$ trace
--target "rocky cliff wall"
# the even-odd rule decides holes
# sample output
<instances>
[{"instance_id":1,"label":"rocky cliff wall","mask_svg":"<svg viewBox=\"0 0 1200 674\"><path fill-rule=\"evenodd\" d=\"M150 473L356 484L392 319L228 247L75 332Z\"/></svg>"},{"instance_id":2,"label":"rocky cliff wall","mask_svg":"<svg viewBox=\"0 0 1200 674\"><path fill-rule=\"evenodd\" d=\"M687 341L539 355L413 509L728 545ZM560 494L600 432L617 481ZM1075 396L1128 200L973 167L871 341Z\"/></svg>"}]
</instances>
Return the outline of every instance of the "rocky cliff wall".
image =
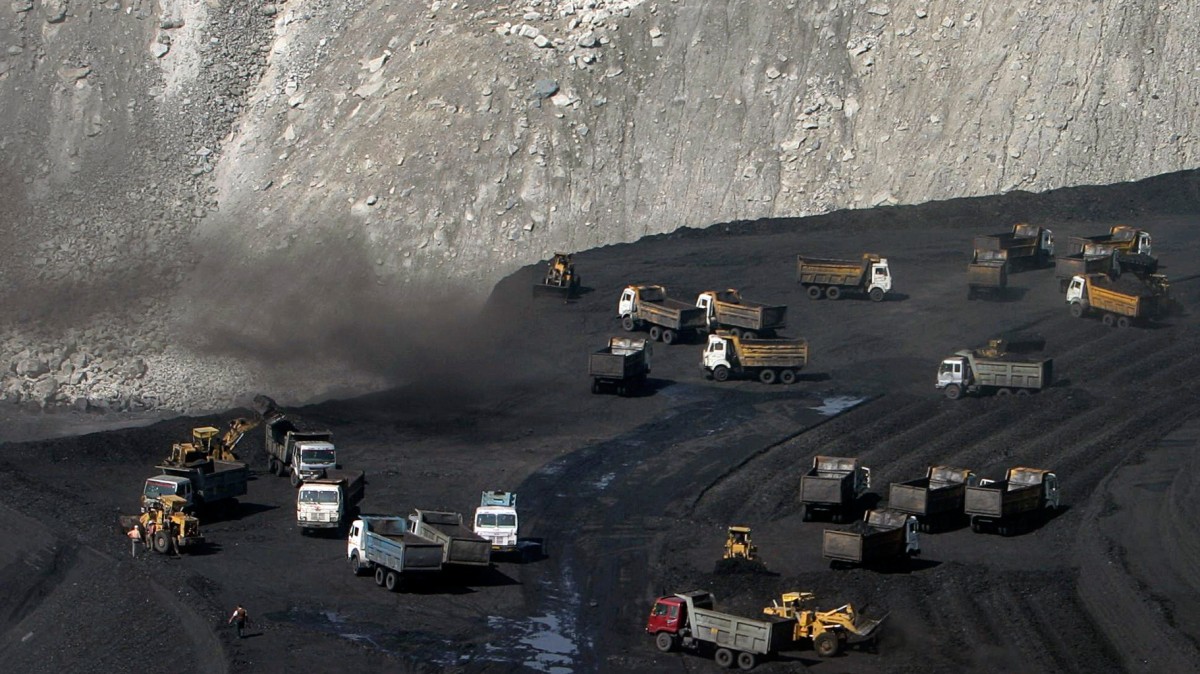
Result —
<instances>
[{"instance_id":1,"label":"rocky cliff wall","mask_svg":"<svg viewBox=\"0 0 1200 674\"><path fill-rule=\"evenodd\" d=\"M293 0L284 4L214 0L13 0L0 13L0 190L5 202L0 240L7 312L0 388L9 399L128 406L219 404L226 393L260 385L314 392L311 374L282 377L274 363L290 358L344 360L337 345L369 316L379 349L405 346L396 326L433 299L460 298L467 309L502 275L559 249L578 250L689 226L1074 185L1122 182L1196 166L1197 34L1200 12L1188 2L964 2L526 0L510 3Z\"/></svg>"}]
</instances>

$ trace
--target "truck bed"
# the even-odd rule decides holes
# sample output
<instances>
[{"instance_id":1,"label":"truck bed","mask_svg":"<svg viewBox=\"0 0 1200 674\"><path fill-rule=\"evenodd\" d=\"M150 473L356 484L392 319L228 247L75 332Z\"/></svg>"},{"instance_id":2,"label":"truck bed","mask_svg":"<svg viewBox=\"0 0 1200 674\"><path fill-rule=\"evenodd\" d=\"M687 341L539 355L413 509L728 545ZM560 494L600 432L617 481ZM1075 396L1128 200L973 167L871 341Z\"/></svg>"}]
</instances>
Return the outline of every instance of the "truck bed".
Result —
<instances>
[{"instance_id":1,"label":"truck bed","mask_svg":"<svg viewBox=\"0 0 1200 674\"><path fill-rule=\"evenodd\" d=\"M1007 286L1007 263L1003 261L989 260L969 263L967 274L968 285L979 288L993 288L1002 289Z\"/></svg>"},{"instance_id":2,"label":"truck bed","mask_svg":"<svg viewBox=\"0 0 1200 674\"><path fill-rule=\"evenodd\" d=\"M1005 518L1038 509L1041 505L1041 495L1043 487L1039 484L1035 485L1020 485L1002 481L985 486L975 486L966 488L964 510L967 515L997 518Z\"/></svg>"},{"instance_id":3,"label":"truck bed","mask_svg":"<svg viewBox=\"0 0 1200 674\"><path fill-rule=\"evenodd\" d=\"M827 259L798 256L797 263L797 282L811 284L847 286L856 286L860 284L867 268L862 260Z\"/></svg>"},{"instance_id":4,"label":"truck bed","mask_svg":"<svg viewBox=\"0 0 1200 674\"><path fill-rule=\"evenodd\" d=\"M435 571L441 569L443 552L441 544L410 533L392 530L378 531L369 528L365 536L364 549L367 560L393 570L402 572L415 571Z\"/></svg>"},{"instance_id":5,"label":"truck bed","mask_svg":"<svg viewBox=\"0 0 1200 674\"><path fill-rule=\"evenodd\" d=\"M700 308L672 298L666 298L660 301L640 301L638 305L638 316L643 320L657 325L675 330L693 328L701 328L706 326L706 319L704 311Z\"/></svg>"},{"instance_id":6,"label":"truck bed","mask_svg":"<svg viewBox=\"0 0 1200 674\"><path fill-rule=\"evenodd\" d=\"M1101 273L1109 273L1112 269L1112 255L1097 255L1085 256L1082 252L1066 256L1058 256L1055 261L1055 277L1069 279L1077 275L1083 275Z\"/></svg>"},{"instance_id":7,"label":"truck bed","mask_svg":"<svg viewBox=\"0 0 1200 674\"><path fill-rule=\"evenodd\" d=\"M443 561L448 564L481 565L491 564L491 542L477 534L461 520L457 513L450 513L434 511L418 511L414 516L419 518L414 523L415 532L419 535L441 544L445 547Z\"/></svg>"},{"instance_id":8,"label":"truck bed","mask_svg":"<svg viewBox=\"0 0 1200 674\"><path fill-rule=\"evenodd\" d=\"M794 631L795 618L766 617L762 619L751 619L707 609L694 608L691 617L693 636L699 640L709 642L720 646L761 655L768 655L778 650L781 646L790 642Z\"/></svg>"},{"instance_id":9,"label":"truck bed","mask_svg":"<svg viewBox=\"0 0 1200 674\"><path fill-rule=\"evenodd\" d=\"M612 353L611 348L606 348L591 354L589 358L589 375L593 377L622 380L641 374L645 371L645 355L641 352L622 355Z\"/></svg>"},{"instance_id":10,"label":"truck bed","mask_svg":"<svg viewBox=\"0 0 1200 674\"><path fill-rule=\"evenodd\" d=\"M847 505L853 500L852 485L852 474L848 473L834 474L820 474L825 472L814 469L801 477L800 494L801 502L807 504L830 505Z\"/></svg>"},{"instance_id":11,"label":"truck bed","mask_svg":"<svg viewBox=\"0 0 1200 674\"><path fill-rule=\"evenodd\" d=\"M962 483L951 483L936 481L932 483L928 477L901 483L891 483L889 491L888 508L926 517L962 510L966 485Z\"/></svg>"},{"instance_id":12,"label":"truck bed","mask_svg":"<svg viewBox=\"0 0 1200 674\"><path fill-rule=\"evenodd\" d=\"M725 302L717 300L714 304L714 309L717 321L720 325L738 327L751 330L760 331L782 328L786 325L787 306L773 306L744 301L740 303Z\"/></svg>"},{"instance_id":13,"label":"truck bed","mask_svg":"<svg viewBox=\"0 0 1200 674\"><path fill-rule=\"evenodd\" d=\"M1040 390L1052 381L1052 359L1037 360L1028 360L1016 355L985 358L975 355L975 373L977 381L983 386L1023 388Z\"/></svg>"},{"instance_id":14,"label":"truck bed","mask_svg":"<svg viewBox=\"0 0 1200 674\"><path fill-rule=\"evenodd\" d=\"M905 533L903 526L887 529L881 529L870 526L863 522L859 522L851 528L843 530L825 530L823 535L822 552L824 557L831 560L866 564L898 556L903 554Z\"/></svg>"},{"instance_id":15,"label":"truck bed","mask_svg":"<svg viewBox=\"0 0 1200 674\"><path fill-rule=\"evenodd\" d=\"M741 339L738 344L737 355L743 366L756 367L785 367L794 368L806 365L808 357L808 345L806 340L774 339Z\"/></svg>"}]
</instances>

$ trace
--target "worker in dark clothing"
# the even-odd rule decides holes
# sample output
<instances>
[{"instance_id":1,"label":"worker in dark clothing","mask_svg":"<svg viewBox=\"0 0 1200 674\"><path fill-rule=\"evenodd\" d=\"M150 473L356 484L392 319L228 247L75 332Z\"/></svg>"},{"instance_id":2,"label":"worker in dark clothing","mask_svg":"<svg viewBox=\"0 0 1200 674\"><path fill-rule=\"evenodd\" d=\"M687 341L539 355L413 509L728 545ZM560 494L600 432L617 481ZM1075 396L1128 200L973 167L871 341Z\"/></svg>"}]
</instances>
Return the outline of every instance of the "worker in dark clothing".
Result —
<instances>
[{"instance_id":1,"label":"worker in dark clothing","mask_svg":"<svg viewBox=\"0 0 1200 674\"><path fill-rule=\"evenodd\" d=\"M243 638L244 634L244 629L248 621L248 613L239 603L235 608L227 624L234 624L237 632L238 638Z\"/></svg>"}]
</instances>

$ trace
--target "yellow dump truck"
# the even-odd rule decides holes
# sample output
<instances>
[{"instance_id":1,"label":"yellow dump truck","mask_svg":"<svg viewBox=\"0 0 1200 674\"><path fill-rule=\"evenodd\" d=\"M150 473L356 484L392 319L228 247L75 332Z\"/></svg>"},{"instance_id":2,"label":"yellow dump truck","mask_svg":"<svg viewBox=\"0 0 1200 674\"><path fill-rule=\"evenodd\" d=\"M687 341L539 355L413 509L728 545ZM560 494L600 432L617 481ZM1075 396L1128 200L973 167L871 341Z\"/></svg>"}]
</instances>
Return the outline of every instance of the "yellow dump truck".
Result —
<instances>
[{"instance_id":1,"label":"yellow dump truck","mask_svg":"<svg viewBox=\"0 0 1200 674\"><path fill-rule=\"evenodd\" d=\"M994 251L1000 254L1012 265L1039 267L1052 263L1055 253L1053 233L1047 228L1027 223L1013 224L1011 232L975 236L973 248L977 251Z\"/></svg>"},{"instance_id":2,"label":"yellow dump truck","mask_svg":"<svg viewBox=\"0 0 1200 674\"><path fill-rule=\"evenodd\" d=\"M882 301L893 285L887 259L871 253L864 253L860 260L827 259L801 256L797 256L797 282L803 286L809 299L838 299L846 292L861 292L875 302Z\"/></svg>"},{"instance_id":3,"label":"yellow dump truck","mask_svg":"<svg viewBox=\"0 0 1200 674\"><path fill-rule=\"evenodd\" d=\"M797 380L799 371L808 363L808 342L803 339L747 339L728 332L720 331L709 336L707 345L702 355L702 367L717 381L726 381L732 375L756 376L762 383L771 384L777 382L792 385Z\"/></svg>"},{"instance_id":4,"label":"yellow dump truck","mask_svg":"<svg viewBox=\"0 0 1200 674\"><path fill-rule=\"evenodd\" d=\"M660 285L631 285L623 289L618 305L618 313L623 329L630 331L641 329L647 330L652 340L671 344L685 339L695 332L707 329L707 320L704 309L667 296L667 289Z\"/></svg>"},{"instance_id":5,"label":"yellow dump truck","mask_svg":"<svg viewBox=\"0 0 1200 674\"><path fill-rule=\"evenodd\" d=\"M1124 327L1145 322L1158 316L1163 306L1168 287L1165 277L1153 275L1144 278L1125 276L1115 279L1103 274L1074 276L1067 290L1066 298L1071 314L1076 317L1098 314L1106 326Z\"/></svg>"},{"instance_id":6,"label":"yellow dump truck","mask_svg":"<svg viewBox=\"0 0 1200 674\"><path fill-rule=\"evenodd\" d=\"M704 310L710 331L725 329L736 335L751 339L761 336L769 337L775 335L776 330L786 327L787 306L770 305L744 300L737 289L729 289L722 291L706 291L699 294L695 305Z\"/></svg>"}]
</instances>

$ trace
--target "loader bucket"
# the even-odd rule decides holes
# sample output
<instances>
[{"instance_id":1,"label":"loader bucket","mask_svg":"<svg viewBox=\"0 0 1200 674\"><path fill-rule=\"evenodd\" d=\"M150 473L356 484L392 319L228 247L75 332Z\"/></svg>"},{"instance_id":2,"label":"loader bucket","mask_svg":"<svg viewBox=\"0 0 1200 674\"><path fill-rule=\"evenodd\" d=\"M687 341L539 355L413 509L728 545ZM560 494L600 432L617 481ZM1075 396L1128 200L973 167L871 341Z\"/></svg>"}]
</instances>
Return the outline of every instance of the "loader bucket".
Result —
<instances>
[{"instance_id":1,"label":"loader bucket","mask_svg":"<svg viewBox=\"0 0 1200 674\"><path fill-rule=\"evenodd\" d=\"M847 641L849 643L856 643L870 639L881 623L886 619L888 614L886 614L880 618L875 619L858 616L855 622L853 630L849 630Z\"/></svg>"}]
</instances>

